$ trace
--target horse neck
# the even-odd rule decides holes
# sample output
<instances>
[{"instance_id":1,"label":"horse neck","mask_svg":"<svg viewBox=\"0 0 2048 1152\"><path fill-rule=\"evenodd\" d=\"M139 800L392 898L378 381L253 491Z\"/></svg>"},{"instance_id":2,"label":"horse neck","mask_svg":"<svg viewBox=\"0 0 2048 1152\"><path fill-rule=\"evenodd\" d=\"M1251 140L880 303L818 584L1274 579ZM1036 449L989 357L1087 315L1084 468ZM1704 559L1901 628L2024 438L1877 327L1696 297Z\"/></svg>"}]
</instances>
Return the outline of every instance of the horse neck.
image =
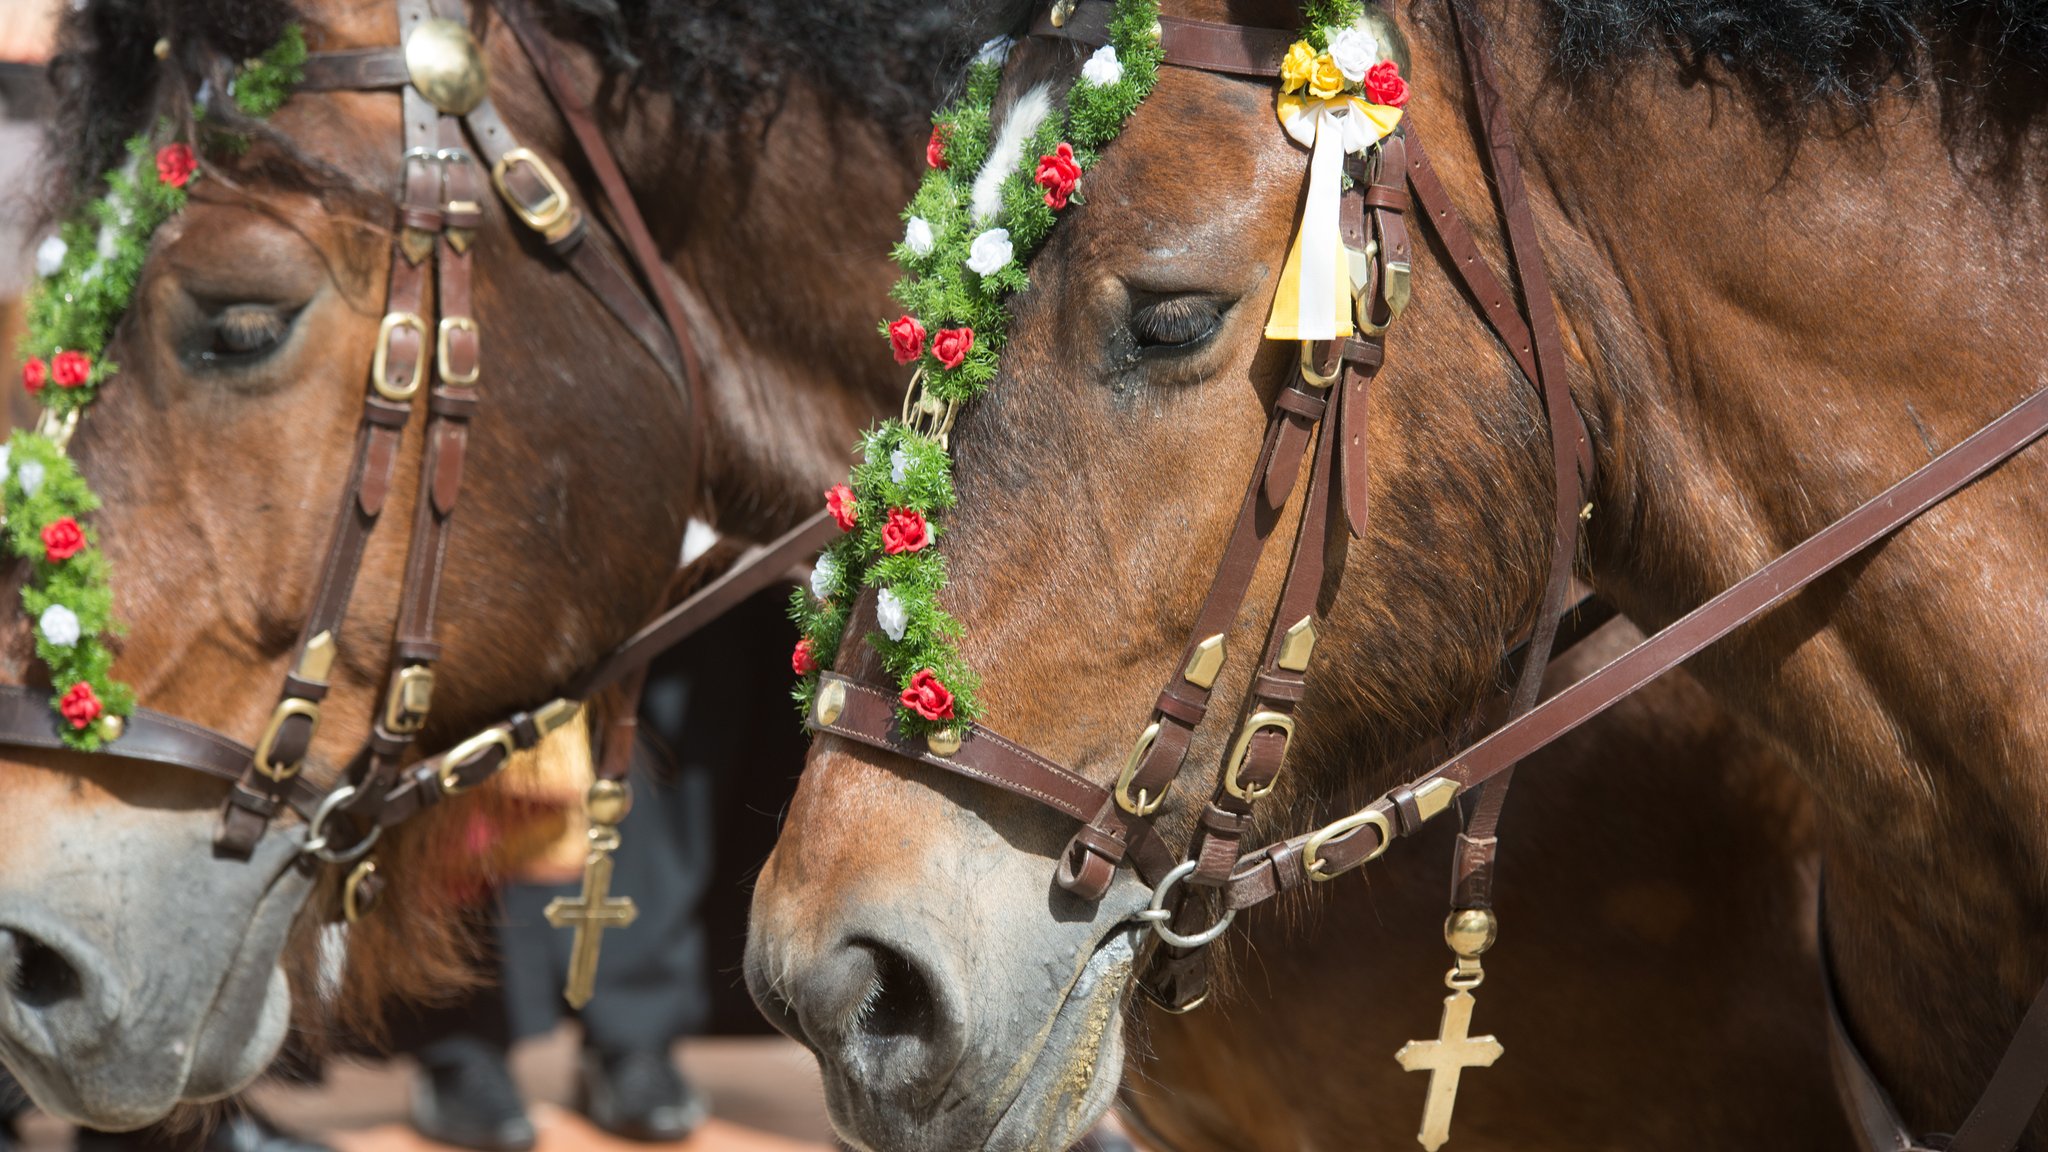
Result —
<instances>
[{"instance_id":1,"label":"horse neck","mask_svg":"<svg viewBox=\"0 0 2048 1152\"><path fill-rule=\"evenodd\" d=\"M670 267L684 287L683 306L702 345L708 376L705 488L712 522L722 530L756 537L771 534L817 509L820 491L843 478L854 440L901 395L902 377L875 334L895 272L888 255L901 230L894 210L914 192L918 142L909 131L836 108L828 94L798 83L782 93L776 110L713 127L678 126L665 96L614 101L621 163Z\"/></svg>"},{"instance_id":2,"label":"horse neck","mask_svg":"<svg viewBox=\"0 0 2048 1152\"><path fill-rule=\"evenodd\" d=\"M1664 57L1645 64L1596 98L1561 99L1534 19L1498 19L1497 49L1538 190L1540 222L1576 356L1589 371L1579 393L1603 440L1592 542L1597 583L1646 628L1667 623L1946 449L2040 386L2044 307L2039 198L1973 174L1944 141L1938 100L1884 94L1865 123L1787 143L1733 84L1681 83ZM1821 802L1835 964L1854 1025L1913 1123L1944 1131L1959 1123L2048 969L2048 732L2036 674L2048 626L2030 572L2048 548L2041 512L2043 458L2037 447L1690 665L1718 695L1780 739ZM1617 163L1611 141L1629 140L1627 163Z\"/></svg>"}]
</instances>

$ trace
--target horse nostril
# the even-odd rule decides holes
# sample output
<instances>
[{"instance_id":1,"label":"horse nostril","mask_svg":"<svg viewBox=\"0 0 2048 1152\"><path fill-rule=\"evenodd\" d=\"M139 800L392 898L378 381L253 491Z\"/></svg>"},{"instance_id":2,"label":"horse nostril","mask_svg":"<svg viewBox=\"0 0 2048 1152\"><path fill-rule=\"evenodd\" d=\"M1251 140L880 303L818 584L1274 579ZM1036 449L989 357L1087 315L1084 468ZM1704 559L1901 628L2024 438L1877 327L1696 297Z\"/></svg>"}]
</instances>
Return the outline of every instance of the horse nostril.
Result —
<instances>
[{"instance_id":1,"label":"horse nostril","mask_svg":"<svg viewBox=\"0 0 2048 1152\"><path fill-rule=\"evenodd\" d=\"M0 950L0 960L11 960L11 966L5 971L4 986L17 1002L30 1009L44 1009L82 996L83 982L76 968L57 951L37 939L14 932L0 930L0 935L10 947Z\"/></svg>"},{"instance_id":2,"label":"horse nostril","mask_svg":"<svg viewBox=\"0 0 2048 1152\"><path fill-rule=\"evenodd\" d=\"M939 1016L936 995L930 982L923 972L905 956L883 944L869 940L858 943L872 955L873 973L868 992L855 1011L853 1025L855 1031L869 1038L880 1040L903 1038L930 1039L938 1024Z\"/></svg>"}]
</instances>

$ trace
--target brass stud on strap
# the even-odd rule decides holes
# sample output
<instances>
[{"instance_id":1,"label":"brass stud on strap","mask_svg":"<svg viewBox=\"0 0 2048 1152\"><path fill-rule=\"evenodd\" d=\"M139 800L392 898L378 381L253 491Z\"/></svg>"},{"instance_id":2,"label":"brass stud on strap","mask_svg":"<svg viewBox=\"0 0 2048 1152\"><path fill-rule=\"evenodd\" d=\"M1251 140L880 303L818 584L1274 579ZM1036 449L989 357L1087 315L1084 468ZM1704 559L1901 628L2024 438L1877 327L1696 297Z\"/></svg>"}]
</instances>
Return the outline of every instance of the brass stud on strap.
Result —
<instances>
[{"instance_id":1,"label":"brass stud on strap","mask_svg":"<svg viewBox=\"0 0 2048 1152\"><path fill-rule=\"evenodd\" d=\"M1279 669L1296 672L1306 672L1318 637L1313 616L1305 616L1287 629L1280 646L1275 663Z\"/></svg>"},{"instance_id":2,"label":"brass stud on strap","mask_svg":"<svg viewBox=\"0 0 2048 1152\"><path fill-rule=\"evenodd\" d=\"M1201 688L1207 689L1213 686L1227 658L1225 634L1216 634L1200 642L1195 648L1182 675L1187 682Z\"/></svg>"},{"instance_id":3,"label":"brass stud on strap","mask_svg":"<svg viewBox=\"0 0 2048 1152\"><path fill-rule=\"evenodd\" d=\"M474 110L488 94L488 76L484 57L473 33L462 23L447 19L424 20L406 38L403 51L411 85L435 108L446 115L463 116Z\"/></svg>"},{"instance_id":4,"label":"brass stud on strap","mask_svg":"<svg viewBox=\"0 0 2048 1152\"><path fill-rule=\"evenodd\" d=\"M815 722L822 727L834 725L843 713L846 701L846 688L844 682L827 679L819 685L814 706Z\"/></svg>"}]
</instances>

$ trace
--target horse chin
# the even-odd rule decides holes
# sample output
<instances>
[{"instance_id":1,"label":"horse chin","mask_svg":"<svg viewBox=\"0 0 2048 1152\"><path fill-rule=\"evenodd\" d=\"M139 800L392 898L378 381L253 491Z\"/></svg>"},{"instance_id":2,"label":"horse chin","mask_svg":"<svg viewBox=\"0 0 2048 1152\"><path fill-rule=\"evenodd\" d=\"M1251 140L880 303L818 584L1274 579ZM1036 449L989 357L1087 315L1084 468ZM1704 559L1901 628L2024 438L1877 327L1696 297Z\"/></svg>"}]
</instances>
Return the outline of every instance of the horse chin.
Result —
<instances>
[{"instance_id":1,"label":"horse chin","mask_svg":"<svg viewBox=\"0 0 2048 1152\"><path fill-rule=\"evenodd\" d=\"M113 817L123 828L91 827L90 842L106 846L96 858L83 859L74 851L45 857L47 868L8 867L0 876L0 969L14 974L0 986L0 1058L41 1108L62 1119L103 1131L131 1130L161 1120L181 1104L206 1103L239 1091L263 1072L282 1045L291 1015L291 988L280 961L289 935L312 887L312 873L297 864L299 831L271 836L248 862L211 856L212 813L131 813ZM75 844L78 827L55 834L55 844Z\"/></svg>"}]
</instances>

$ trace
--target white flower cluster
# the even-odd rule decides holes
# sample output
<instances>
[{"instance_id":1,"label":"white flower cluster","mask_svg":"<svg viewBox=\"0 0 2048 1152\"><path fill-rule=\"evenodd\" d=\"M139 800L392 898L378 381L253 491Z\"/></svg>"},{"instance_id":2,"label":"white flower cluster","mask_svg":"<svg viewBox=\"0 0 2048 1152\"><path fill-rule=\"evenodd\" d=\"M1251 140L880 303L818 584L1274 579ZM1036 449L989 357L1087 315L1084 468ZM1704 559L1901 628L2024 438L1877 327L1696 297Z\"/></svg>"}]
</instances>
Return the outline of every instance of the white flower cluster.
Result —
<instances>
[{"instance_id":1,"label":"white flower cluster","mask_svg":"<svg viewBox=\"0 0 2048 1152\"><path fill-rule=\"evenodd\" d=\"M828 599L839 581L839 563L830 553L820 555L810 576L810 587L815 597L821 600Z\"/></svg>"},{"instance_id":2,"label":"white flower cluster","mask_svg":"<svg viewBox=\"0 0 2048 1152\"><path fill-rule=\"evenodd\" d=\"M1379 47L1375 37L1364 27L1354 25L1331 33L1328 38L1328 49L1330 57L1346 80L1352 83L1362 83L1369 69L1378 61Z\"/></svg>"},{"instance_id":3,"label":"white flower cluster","mask_svg":"<svg viewBox=\"0 0 2048 1152\"><path fill-rule=\"evenodd\" d=\"M878 591L876 605L877 623L892 642L901 642L906 634L908 622L907 609L891 588L883 587Z\"/></svg>"},{"instance_id":4,"label":"white flower cluster","mask_svg":"<svg viewBox=\"0 0 2048 1152\"><path fill-rule=\"evenodd\" d=\"M1123 77L1123 67L1112 45L1103 45L1084 63L1081 74L1082 79L1088 83L1100 87L1106 87L1118 83Z\"/></svg>"},{"instance_id":5,"label":"white flower cluster","mask_svg":"<svg viewBox=\"0 0 2048 1152\"><path fill-rule=\"evenodd\" d=\"M906 248L919 257L928 256L934 248L935 238L931 224L921 217L912 216L908 222L903 243Z\"/></svg>"},{"instance_id":6,"label":"white flower cluster","mask_svg":"<svg viewBox=\"0 0 2048 1152\"><path fill-rule=\"evenodd\" d=\"M1015 254L1008 230L1004 228L993 228L979 234L971 241L967 267L981 276L992 275L1010 263Z\"/></svg>"},{"instance_id":7,"label":"white flower cluster","mask_svg":"<svg viewBox=\"0 0 2048 1152\"><path fill-rule=\"evenodd\" d=\"M50 604L39 617L38 627L45 640L53 646L67 648L75 646L82 634L79 618L71 609L61 604Z\"/></svg>"}]
</instances>

